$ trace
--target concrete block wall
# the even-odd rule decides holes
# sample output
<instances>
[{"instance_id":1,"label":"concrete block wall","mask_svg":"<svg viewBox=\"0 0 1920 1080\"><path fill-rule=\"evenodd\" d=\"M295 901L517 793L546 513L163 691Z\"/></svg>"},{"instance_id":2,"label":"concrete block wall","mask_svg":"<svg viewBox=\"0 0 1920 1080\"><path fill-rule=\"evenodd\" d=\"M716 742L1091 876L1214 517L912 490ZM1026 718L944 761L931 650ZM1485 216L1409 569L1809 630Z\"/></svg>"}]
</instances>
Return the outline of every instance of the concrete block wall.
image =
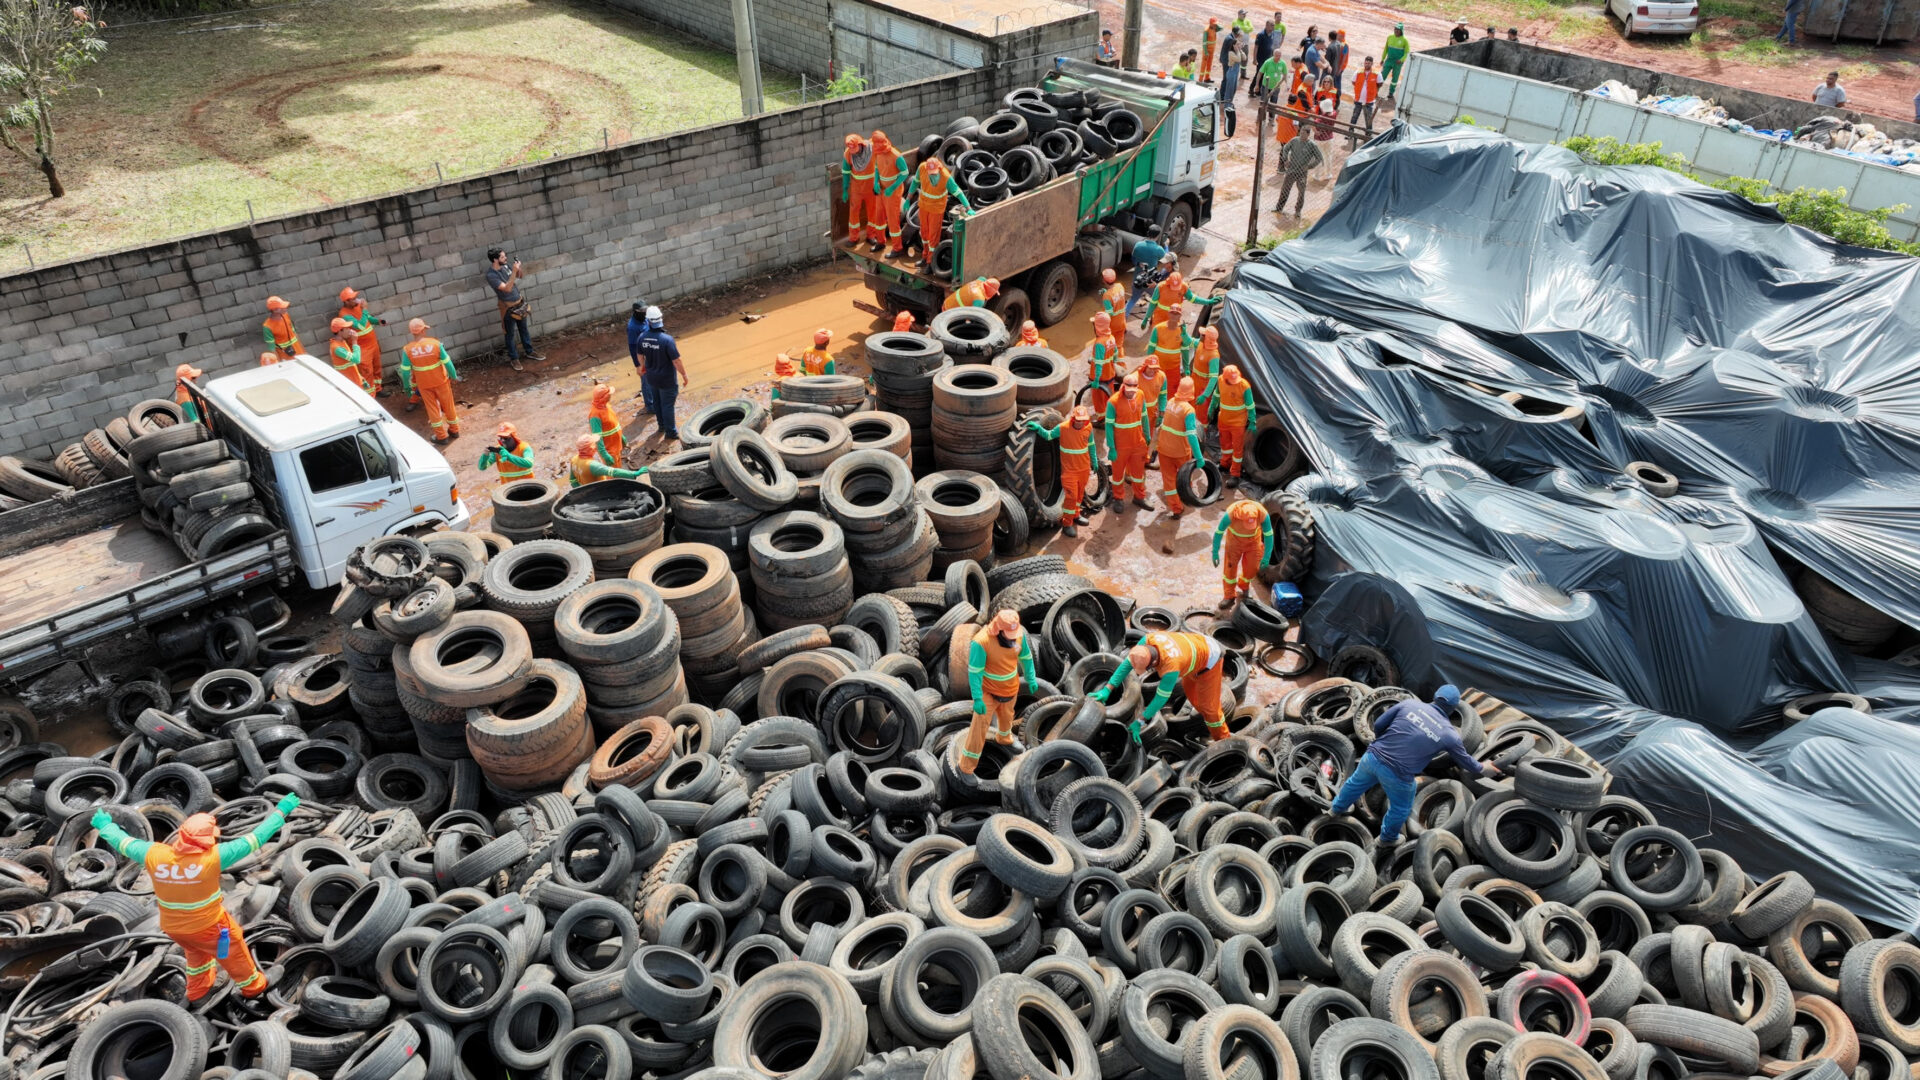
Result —
<instances>
[{"instance_id":1,"label":"concrete block wall","mask_svg":"<svg viewBox=\"0 0 1920 1080\"><path fill-rule=\"evenodd\" d=\"M949 75L391 196L257 223L0 278L0 452L46 456L145 397L170 397L173 366L188 361L216 376L258 363L265 298L274 293L290 300L295 323L308 352L322 353L342 285L365 290L374 310L389 321L380 338L390 366L396 365L408 318L425 317L456 358L499 350L499 320L483 279L485 249L503 243L525 262L534 335L617 315L636 297L659 303L820 257L829 215L824 170L839 157L845 132L885 128L905 147L964 113L985 114L1012 85L1011 72L988 70Z\"/></svg>"},{"instance_id":2,"label":"concrete block wall","mask_svg":"<svg viewBox=\"0 0 1920 1080\"><path fill-rule=\"evenodd\" d=\"M763 2L755 4L754 12L760 57L763 65L826 79L831 58L829 0L779 0L778 4ZM732 6L729 0L605 0L612 6L675 28L725 48L734 48Z\"/></svg>"}]
</instances>

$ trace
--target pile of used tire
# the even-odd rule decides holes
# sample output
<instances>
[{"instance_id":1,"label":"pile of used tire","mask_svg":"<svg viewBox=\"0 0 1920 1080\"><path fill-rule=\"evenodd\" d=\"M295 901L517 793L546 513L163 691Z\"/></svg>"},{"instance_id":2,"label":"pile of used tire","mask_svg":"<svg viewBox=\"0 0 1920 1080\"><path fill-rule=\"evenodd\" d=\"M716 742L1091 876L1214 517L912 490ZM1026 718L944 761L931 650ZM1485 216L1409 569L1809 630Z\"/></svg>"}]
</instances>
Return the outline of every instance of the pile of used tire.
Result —
<instances>
[{"instance_id":1,"label":"pile of used tire","mask_svg":"<svg viewBox=\"0 0 1920 1080\"><path fill-rule=\"evenodd\" d=\"M86 432L79 441L66 445L50 462L10 455L0 457L0 513L110 481L136 474L130 455L131 444L139 437L180 423L184 416L178 404L156 399L139 402L124 416L117 416ZM160 532L169 531L162 517L152 514L153 503L146 503L149 527ZM145 485L155 484L153 479L142 477Z\"/></svg>"},{"instance_id":2,"label":"pile of used tire","mask_svg":"<svg viewBox=\"0 0 1920 1080\"><path fill-rule=\"evenodd\" d=\"M1405 843L1378 845L1379 793L1345 816L1328 813L1328 798L1370 742L1373 720L1409 692L1334 677L1292 692L1277 706L1231 710L1231 737L1213 744L1179 701L1127 737L1141 704L1137 681L1105 705L1080 694L1105 680L1129 640L1180 615L1139 608L1130 627L1117 600L1044 555L994 568L958 563L945 582L859 598L845 626L796 625L739 650L742 683L719 709L689 703L600 732L580 763L520 789L472 782L470 763L377 748L330 689L233 670L206 675L179 713L150 709L119 748L91 759L32 741L0 753L0 918L11 946L61 955L32 974L0 980L0 1040L7 1076L114 1077L426 1077L955 1078L1578 1080L1744 1076L1904 1080L1920 1057L1920 949L1904 937L1879 936L1792 871L1755 885L1732 859L1665 827L1555 731L1478 692L1452 717L1468 748L1507 772L1497 782L1436 762L1420 780ZM154 931L155 906L144 873L100 847L87 819L98 805L136 837L165 838L189 810L212 809L230 836L259 820L283 789L307 798L278 839L233 868L225 897L273 987L256 1001L222 990L186 1007L181 955ZM420 658L469 625L489 628L437 661L444 690L472 702L468 740L532 764L580 730L577 706L503 707L499 695L563 677L564 663L530 656L519 619L470 608L396 654ZM1013 746L988 745L974 773L958 767L967 718L964 645L981 611L1020 611L1049 684L1026 702ZM559 618L572 663L627 664L671 641L677 618L648 584L616 580L580 587L613 605ZM419 560L388 544L360 559L374 588L424 580ZM1216 628L1247 671L1237 619Z\"/></svg>"},{"instance_id":3,"label":"pile of used tire","mask_svg":"<svg viewBox=\"0 0 1920 1080\"><path fill-rule=\"evenodd\" d=\"M831 375L804 375L779 380L780 397L771 402L770 413L776 419L791 415L809 415L842 417L872 408L865 381L856 376L835 374Z\"/></svg>"}]
</instances>

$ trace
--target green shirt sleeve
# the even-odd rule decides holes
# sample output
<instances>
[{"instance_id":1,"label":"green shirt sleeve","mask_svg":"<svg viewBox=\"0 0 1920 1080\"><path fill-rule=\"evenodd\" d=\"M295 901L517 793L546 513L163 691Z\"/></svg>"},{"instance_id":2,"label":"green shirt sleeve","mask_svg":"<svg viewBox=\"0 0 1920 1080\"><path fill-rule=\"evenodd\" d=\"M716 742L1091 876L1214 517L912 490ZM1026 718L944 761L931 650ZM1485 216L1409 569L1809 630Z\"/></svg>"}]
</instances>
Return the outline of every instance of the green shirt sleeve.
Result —
<instances>
[{"instance_id":1,"label":"green shirt sleeve","mask_svg":"<svg viewBox=\"0 0 1920 1080\"><path fill-rule=\"evenodd\" d=\"M190 400L181 406L184 417L190 423L197 423L201 422L201 418L197 405L194 401Z\"/></svg>"},{"instance_id":2,"label":"green shirt sleeve","mask_svg":"<svg viewBox=\"0 0 1920 1080\"><path fill-rule=\"evenodd\" d=\"M1050 441L1057 441L1060 430L1058 426L1050 428L1035 422L1032 430L1042 437Z\"/></svg>"},{"instance_id":3,"label":"green shirt sleeve","mask_svg":"<svg viewBox=\"0 0 1920 1080\"><path fill-rule=\"evenodd\" d=\"M1117 423L1117 418L1111 397L1105 413L1104 435L1108 457L1111 461L1115 454L1115 430Z\"/></svg>"},{"instance_id":4,"label":"green shirt sleeve","mask_svg":"<svg viewBox=\"0 0 1920 1080\"><path fill-rule=\"evenodd\" d=\"M1266 565L1271 562L1274 536L1270 519L1262 519L1263 550L1262 566Z\"/></svg>"},{"instance_id":5,"label":"green shirt sleeve","mask_svg":"<svg viewBox=\"0 0 1920 1080\"><path fill-rule=\"evenodd\" d=\"M460 378L459 374L445 348L444 343L440 347L440 359L447 369L450 379L456 379Z\"/></svg>"},{"instance_id":6,"label":"green shirt sleeve","mask_svg":"<svg viewBox=\"0 0 1920 1080\"><path fill-rule=\"evenodd\" d=\"M601 462L609 466L618 466L618 462L614 461L606 447L603 429L600 419L596 416L589 416L590 431L594 434L602 437L596 439L596 452Z\"/></svg>"},{"instance_id":7,"label":"green shirt sleeve","mask_svg":"<svg viewBox=\"0 0 1920 1080\"><path fill-rule=\"evenodd\" d=\"M1112 691L1122 689L1126 680L1132 673L1131 662L1123 657L1121 661L1108 681L1105 685L1105 689Z\"/></svg>"},{"instance_id":8,"label":"green shirt sleeve","mask_svg":"<svg viewBox=\"0 0 1920 1080\"><path fill-rule=\"evenodd\" d=\"M1023 633L1019 661L1021 669L1030 690L1037 692L1038 681L1031 649L1031 635Z\"/></svg>"},{"instance_id":9,"label":"green shirt sleeve","mask_svg":"<svg viewBox=\"0 0 1920 1080\"><path fill-rule=\"evenodd\" d=\"M1201 460L1203 455L1197 432L1197 423L1195 415L1190 413L1186 416L1185 425L1187 438L1194 460Z\"/></svg>"},{"instance_id":10,"label":"green shirt sleeve","mask_svg":"<svg viewBox=\"0 0 1920 1080\"><path fill-rule=\"evenodd\" d=\"M274 836L285 823L285 818L275 809L258 825L243 837L219 844L217 848L220 866L224 870L257 851Z\"/></svg>"},{"instance_id":11,"label":"green shirt sleeve","mask_svg":"<svg viewBox=\"0 0 1920 1080\"><path fill-rule=\"evenodd\" d=\"M493 466L496 460L500 456L500 452L497 448L490 448L482 454L478 460L476 467L483 471Z\"/></svg>"},{"instance_id":12,"label":"green shirt sleeve","mask_svg":"<svg viewBox=\"0 0 1920 1080\"><path fill-rule=\"evenodd\" d=\"M1229 527L1230 517L1223 514L1216 526L1212 546L1212 561L1217 564L1221 556L1224 537Z\"/></svg>"},{"instance_id":13,"label":"green shirt sleeve","mask_svg":"<svg viewBox=\"0 0 1920 1080\"><path fill-rule=\"evenodd\" d=\"M971 699L975 706L976 711L984 711L984 688L983 684L986 661L984 648L977 640L969 643L968 656L968 676Z\"/></svg>"},{"instance_id":14,"label":"green shirt sleeve","mask_svg":"<svg viewBox=\"0 0 1920 1080\"><path fill-rule=\"evenodd\" d=\"M152 842L133 838L115 823L110 823L98 831L99 837L123 857L143 863L146 855L153 845Z\"/></svg>"},{"instance_id":15,"label":"green shirt sleeve","mask_svg":"<svg viewBox=\"0 0 1920 1080\"><path fill-rule=\"evenodd\" d=\"M1151 721L1168 701L1179 680L1178 672L1169 672L1160 679L1154 695L1142 712L1142 721Z\"/></svg>"},{"instance_id":16,"label":"green shirt sleeve","mask_svg":"<svg viewBox=\"0 0 1920 1080\"><path fill-rule=\"evenodd\" d=\"M263 339L270 349L279 352L278 344L273 335L272 330L263 324L262 329Z\"/></svg>"},{"instance_id":17,"label":"green shirt sleeve","mask_svg":"<svg viewBox=\"0 0 1920 1080\"><path fill-rule=\"evenodd\" d=\"M958 199L961 205L970 212L974 210L966 194L957 181L955 177L949 174L947 183L949 193Z\"/></svg>"}]
</instances>

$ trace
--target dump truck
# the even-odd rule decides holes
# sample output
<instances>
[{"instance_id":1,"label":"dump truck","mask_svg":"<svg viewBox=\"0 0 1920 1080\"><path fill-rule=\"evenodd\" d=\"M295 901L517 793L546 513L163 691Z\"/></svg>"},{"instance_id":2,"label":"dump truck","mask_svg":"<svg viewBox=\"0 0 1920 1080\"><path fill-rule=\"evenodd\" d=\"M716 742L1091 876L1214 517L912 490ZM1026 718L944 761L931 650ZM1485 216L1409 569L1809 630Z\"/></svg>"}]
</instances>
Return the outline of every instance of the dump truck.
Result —
<instances>
[{"instance_id":1,"label":"dump truck","mask_svg":"<svg viewBox=\"0 0 1920 1080\"><path fill-rule=\"evenodd\" d=\"M991 306L1013 327L1030 318L1044 328L1065 318L1081 288L1097 288L1102 270L1121 267L1137 239L1157 226L1161 242L1177 252L1185 247L1194 228L1211 220L1220 108L1212 88L1141 72L1112 69L1061 57L1039 85L1043 93L1098 91L1102 99L1121 102L1141 119L1146 133L1138 144L951 222L952 270L937 276L918 260L877 254L847 235L848 212L838 163L829 168L832 246L858 265L883 311L936 312L959 284L983 277L999 279L1002 290ZM920 149L904 150L910 169L918 168Z\"/></svg>"},{"instance_id":2,"label":"dump truck","mask_svg":"<svg viewBox=\"0 0 1920 1080\"><path fill-rule=\"evenodd\" d=\"M286 607L270 591L281 584L323 589L340 583L349 554L365 541L393 533L464 527L469 520L448 462L431 444L398 422L374 399L318 358L302 355L282 363L187 385L210 434L225 444L226 459L245 462L254 500L249 508L225 514L189 546L142 501L139 477L126 477L0 514L0 573L8 600L0 614L0 685L14 686L65 662L77 662L88 672L91 651L137 630L148 630L214 610L242 613L258 623Z\"/></svg>"}]
</instances>

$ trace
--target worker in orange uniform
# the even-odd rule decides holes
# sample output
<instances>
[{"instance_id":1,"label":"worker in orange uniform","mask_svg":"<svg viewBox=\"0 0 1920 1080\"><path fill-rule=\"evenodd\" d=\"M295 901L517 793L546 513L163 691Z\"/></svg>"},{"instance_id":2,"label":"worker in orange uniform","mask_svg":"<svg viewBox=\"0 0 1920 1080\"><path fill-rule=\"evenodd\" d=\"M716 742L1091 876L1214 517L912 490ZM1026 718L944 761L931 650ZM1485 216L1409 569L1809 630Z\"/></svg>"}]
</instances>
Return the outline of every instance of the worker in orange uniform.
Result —
<instances>
[{"instance_id":1,"label":"worker in orange uniform","mask_svg":"<svg viewBox=\"0 0 1920 1080\"><path fill-rule=\"evenodd\" d=\"M876 239L871 226L884 224L872 220L872 210L875 206L873 179L874 175L872 146L856 132L845 135L845 144L841 174L843 199L847 205L847 242L855 246L863 241Z\"/></svg>"},{"instance_id":2,"label":"worker in orange uniform","mask_svg":"<svg viewBox=\"0 0 1920 1080\"><path fill-rule=\"evenodd\" d=\"M897 333L909 333L914 331L915 321L913 313L907 309L896 313L893 325L893 331Z\"/></svg>"},{"instance_id":3,"label":"worker in orange uniform","mask_svg":"<svg viewBox=\"0 0 1920 1080\"><path fill-rule=\"evenodd\" d=\"M1210 307L1220 302L1220 297L1200 297L1189 288L1182 274L1176 270L1159 284L1152 297L1146 318L1143 322L1143 329L1149 329L1162 318L1163 313L1180 310L1183 301Z\"/></svg>"},{"instance_id":4,"label":"worker in orange uniform","mask_svg":"<svg viewBox=\"0 0 1920 1080\"><path fill-rule=\"evenodd\" d=\"M1227 484L1238 487L1246 448L1246 434L1256 422L1256 411L1250 384L1243 378L1237 365L1228 365L1223 369L1217 412L1217 428L1220 446L1220 464L1227 472Z\"/></svg>"},{"instance_id":5,"label":"worker in orange uniform","mask_svg":"<svg viewBox=\"0 0 1920 1080\"><path fill-rule=\"evenodd\" d=\"M1165 369L1161 368L1157 354L1149 353L1134 373L1138 377L1143 403L1143 414L1146 426L1145 430L1150 433L1157 431L1162 413L1166 407L1168 399L1168 377Z\"/></svg>"},{"instance_id":6,"label":"worker in orange uniform","mask_svg":"<svg viewBox=\"0 0 1920 1080\"><path fill-rule=\"evenodd\" d=\"M997 278L980 277L959 287L946 300L943 305L943 310L950 310L962 307L985 308L989 300L999 295L1000 283Z\"/></svg>"},{"instance_id":7,"label":"worker in orange uniform","mask_svg":"<svg viewBox=\"0 0 1920 1080\"><path fill-rule=\"evenodd\" d=\"M496 431L496 443L488 448L479 458L477 467L483 471L491 467L497 469L500 482L506 483L531 477L534 471L534 456L532 448L518 435L516 426L510 422L503 422Z\"/></svg>"},{"instance_id":8,"label":"worker in orange uniform","mask_svg":"<svg viewBox=\"0 0 1920 1080\"><path fill-rule=\"evenodd\" d=\"M1221 569L1223 597L1218 607L1228 609L1241 595L1250 595L1259 570L1271 561L1274 536L1268 512L1258 500L1240 499L1230 505L1217 524L1212 547L1212 562Z\"/></svg>"},{"instance_id":9,"label":"worker in orange uniform","mask_svg":"<svg viewBox=\"0 0 1920 1080\"><path fill-rule=\"evenodd\" d=\"M1217 18L1210 17L1207 25L1203 32L1203 42L1200 52L1198 81L1204 84L1212 84L1211 69L1214 56L1218 49L1220 30Z\"/></svg>"},{"instance_id":10,"label":"worker in orange uniform","mask_svg":"<svg viewBox=\"0 0 1920 1080\"><path fill-rule=\"evenodd\" d=\"M100 838L122 857L139 861L148 873L158 908L159 928L183 949L186 967L186 996L189 1003L202 1000L214 989L216 964L225 970L244 998L258 998L268 989L268 977L256 967L239 924L224 907L221 872L261 849L284 826L287 816L301 803L298 796L289 792L245 837L221 843L219 826L212 814L196 813L186 818L172 843L157 843L134 838L121 829L104 808L95 810L90 821Z\"/></svg>"},{"instance_id":11,"label":"worker in orange uniform","mask_svg":"<svg viewBox=\"0 0 1920 1080\"><path fill-rule=\"evenodd\" d=\"M1196 388L1195 405L1197 413L1203 423L1212 423L1217 400L1220 365L1217 327L1208 326L1200 330L1185 374L1193 378Z\"/></svg>"},{"instance_id":12,"label":"worker in orange uniform","mask_svg":"<svg viewBox=\"0 0 1920 1080\"><path fill-rule=\"evenodd\" d=\"M352 331L350 323L344 318L336 317L330 323L329 356L332 366L345 377L366 392L372 393L373 389L366 378L360 365L361 355L356 334Z\"/></svg>"},{"instance_id":13,"label":"worker in orange uniform","mask_svg":"<svg viewBox=\"0 0 1920 1080\"><path fill-rule=\"evenodd\" d=\"M1037 324L1032 320L1024 320L1020 328L1018 338L1015 343L1017 346L1044 348L1048 347L1047 341L1039 335Z\"/></svg>"},{"instance_id":14,"label":"worker in orange uniform","mask_svg":"<svg viewBox=\"0 0 1920 1080\"><path fill-rule=\"evenodd\" d=\"M1048 427L1035 420L1026 421L1028 428L1042 437L1059 443L1062 496L1061 526L1063 534L1070 538L1078 538L1077 526L1090 524L1090 520L1083 508L1085 493L1095 467L1092 413L1086 405L1075 406L1068 421L1056 427Z\"/></svg>"},{"instance_id":15,"label":"worker in orange uniform","mask_svg":"<svg viewBox=\"0 0 1920 1080\"><path fill-rule=\"evenodd\" d=\"M1147 507L1145 481L1146 461L1148 454L1147 440L1143 431L1143 399L1137 374L1128 374L1123 378L1120 392L1109 399L1105 415L1105 431L1107 455L1112 467L1113 498L1117 503L1130 489L1135 506Z\"/></svg>"},{"instance_id":16,"label":"worker in orange uniform","mask_svg":"<svg viewBox=\"0 0 1920 1080\"><path fill-rule=\"evenodd\" d=\"M884 244L881 237L874 237L872 250L878 252L885 248L887 255L904 255L902 224L902 207L910 178L905 157L893 146L884 132L875 130L871 142L874 172L873 187L876 200L875 208L870 208L869 214L885 223ZM869 226L869 235L875 232L874 226Z\"/></svg>"},{"instance_id":17,"label":"worker in orange uniform","mask_svg":"<svg viewBox=\"0 0 1920 1080\"><path fill-rule=\"evenodd\" d=\"M1001 745L1014 744L1015 703L1023 677L1030 694L1040 693L1030 642L1016 612L1002 609L974 635L968 648L968 672L973 712L959 757L960 770L971 775L977 767L981 753L989 740Z\"/></svg>"},{"instance_id":18,"label":"worker in orange uniform","mask_svg":"<svg viewBox=\"0 0 1920 1080\"><path fill-rule=\"evenodd\" d=\"M412 318L409 323L410 341L403 347L402 382L409 395L417 391L425 406L435 443L458 437L461 433L450 383L461 378L443 345L438 339L426 336L429 325L421 318Z\"/></svg>"},{"instance_id":19,"label":"worker in orange uniform","mask_svg":"<svg viewBox=\"0 0 1920 1080\"><path fill-rule=\"evenodd\" d=\"M349 286L339 291L340 306L339 317L346 319L356 335L361 354L360 365L362 375L375 388L376 396L386 396L387 392L383 384L384 373L381 349L377 335L377 327L386 321L376 317L369 309L362 295Z\"/></svg>"},{"instance_id":20,"label":"worker in orange uniform","mask_svg":"<svg viewBox=\"0 0 1920 1080\"><path fill-rule=\"evenodd\" d=\"M270 296L266 303L268 315L262 324L264 340L268 346L284 358L290 358L302 352L301 343L291 321L288 302L278 296Z\"/></svg>"},{"instance_id":21,"label":"worker in orange uniform","mask_svg":"<svg viewBox=\"0 0 1920 1080\"><path fill-rule=\"evenodd\" d=\"M1186 370L1188 353L1195 340L1187 331L1181 306L1176 302L1172 308L1163 311L1160 318L1153 324L1148 336L1149 354L1157 363L1158 368L1170 378Z\"/></svg>"},{"instance_id":22,"label":"worker in orange uniform","mask_svg":"<svg viewBox=\"0 0 1920 1080\"><path fill-rule=\"evenodd\" d=\"M602 457L598 438L591 434L582 434L576 440L575 453L569 463L570 486L574 487L608 478L635 479L650 472L648 468L626 469L607 463Z\"/></svg>"},{"instance_id":23,"label":"worker in orange uniform","mask_svg":"<svg viewBox=\"0 0 1920 1080\"><path fill-rule=\"evenodd\" d=\"M837 373L834 359L827 349L833 336L829 329L821 328L814 331L812 347L801 352L799 358L800 374L808 376L832 375Z\"/></svg>"},{"instance_id":24,"label":"worker in orange uniform","mask_svg":"<svg viewBox=\"0 0 1920 1080\"><path fill-rule=\"evenodd\" d=\"M175 403L180 406L186 423L197 423L201 421L197 405L188 389L187 380L202 378L203 371L189 364L181 363L176 368Z\"/></svg>"},{"instance_id":25,"label":"worker in orange uniform","mask_svg":"<svg viewBox=\"0 0 1920 1080\"><path fill-rule=\"evenodd\" d=\"M1113 332L1113 317L1103 311L1092 316L1095 332L1090 355L1089 382L1093 413L1104 417L1108 399L1118 387L1121 375L1120 364L1122 357L1121 346Z\"/></svg>"},{"instance_id":26,"label":"worker in orange uniform","mask_svg":"<svg viewBox=\"0 0 1920 1080\"><path fill-rule=\"evenodd\" d=\"M937 154L930 154L920 165L909 188L909 195L917 193L923 261L929 269L933 269L935 250L940 242L949 196L957 198L967 213L972 213L973 207L951 171Z\"/></svg>"},{"instance_id":27,"label":"worker in orange uniform","mask_svg":"<svg viewBox=\"0 0 1920 1080\"><path fill-rule=\"evenodd\" d=\"M1107 683L1089 696L1105 704L1115 690L1120 689L1135 671L1156 671L1159 677L1156 690L1137 719L1129 723L1129 733L1135 743L1140 742L1142 725L1152 720L1167 703L1176 685L1205 723L1211 742L1229 737L1221 705L1225 648L1211 636L1189 632L1149 632L1139 645L1132 646Z\"/></svg>"},{"instance_id":28,"label":"worker in orange uniform","mask_svg":"<svg viewBox=\"0 0 1920 1080\"><path fill-rule=\"evenodd\" d=\"M1102 286L1099 296L1103 312L1111 316L1124 317L1128 295L1126 287L1118 282L1116 271L1110 268L1102 271Z\"/></svg>"},{"instance_id":29,"label":"worker in orange uniform","mask_svg":"<svg viewBox=\"0 0 1920 1080\"><path fill-rule=\"evenodd\" d=\"M609 465L620 466L624 465L624 446L621 421L611 404L612 386L608 384L595 385L592 395L588 421L589 431L596 437L598 454Z\"/></svg>"},{"instance_id":30,"label":"worker in orange uniform","mask_svg":"<svg viewBox=\"0 0 1920 1080\"><path fill-rule=\"evenodd\" d=\"M1159 467L1163 481L1163 502L1172 517L1180 517L1184 511L1184 505L1178 493L1177 480L1180 467L1202 457L1194 399L1194 386L1192 377L1182 377L1173 399L1166 407L1157 432L1157 444Z\"/></svg>"},{"instance_id":31,"label":"worker in orange uniform","mask_svg":"<svg viewBox=\"0 0 1920 1080\"><path fill-rule=\"evenodd\" d=\"M259 357L259 366L263 367L274 366L281 362L282 358L277 352L267 351L261 353Z\"/></svg>"}]
</instances>

